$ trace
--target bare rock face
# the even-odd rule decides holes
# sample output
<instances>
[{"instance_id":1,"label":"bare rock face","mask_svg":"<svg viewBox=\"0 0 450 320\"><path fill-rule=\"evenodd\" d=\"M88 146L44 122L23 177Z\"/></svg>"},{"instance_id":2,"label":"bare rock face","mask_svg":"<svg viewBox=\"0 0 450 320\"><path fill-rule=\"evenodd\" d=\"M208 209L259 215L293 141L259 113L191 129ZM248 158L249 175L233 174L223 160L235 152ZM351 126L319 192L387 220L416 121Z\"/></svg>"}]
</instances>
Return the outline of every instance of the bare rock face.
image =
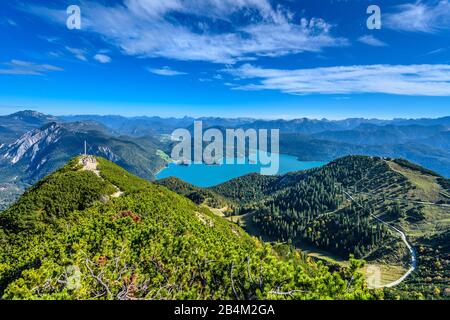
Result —
<instances>
[{"instance_id":1,"label":"bare rock face","mask_svg":"<svg viewBox=\"0 0 450 320\"><path fill-rule=\"evenodd\" d=\"M97 151L95 154L103 157L113 162L116 162L120 160L120 157L115 154L111 149L110 147L106 146L99 146L97 147Z\"/></svg>"},{"instance_id":2,"label":"bare rock face","mask_svg":"<svg viewBox=\"0 0 450 320\"><path fill-rule=\"evenodd\" d=\"M62 126L54 123L43 128L30 131L24 134L23 136L13 143L1 149L4 149L2 158L9 161L11 164L15 164L25 158L29 158L32 162L40 150L44 149L50 145L57 142L61 137Z\"/></svg>"}]
</instances>

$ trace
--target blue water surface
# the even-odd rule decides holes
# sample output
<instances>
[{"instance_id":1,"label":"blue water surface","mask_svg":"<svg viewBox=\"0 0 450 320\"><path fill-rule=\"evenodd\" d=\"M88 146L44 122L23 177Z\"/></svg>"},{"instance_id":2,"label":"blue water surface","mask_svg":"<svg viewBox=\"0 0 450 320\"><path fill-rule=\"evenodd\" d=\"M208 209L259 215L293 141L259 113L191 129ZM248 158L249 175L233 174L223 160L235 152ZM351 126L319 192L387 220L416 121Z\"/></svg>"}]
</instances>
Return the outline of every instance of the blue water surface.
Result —
<instances>
[{"instance_id":1,"label":"blue water surface","mask_svg":"<svg viewBox=\"0 0 450 320\"><path fill-rule=\"evenodd\" d=\"M209 165L203 164L179 165L174 163L170 163L167 168L164 169L157 174L157 179L161 179L169 177L176 177L191 184L201 187L207 187L214 186L232 179L251 173L260 173L263 166L261 163L250 163L246 160L246 164L237 164L237 159L233 159L235 164ZM280 154L280 164L278 174L284 174L289 172L309 169L322 166L326 164L326 162L311 161L300 161L294 156L284 154Z\"/></svg>"}]
</instances>

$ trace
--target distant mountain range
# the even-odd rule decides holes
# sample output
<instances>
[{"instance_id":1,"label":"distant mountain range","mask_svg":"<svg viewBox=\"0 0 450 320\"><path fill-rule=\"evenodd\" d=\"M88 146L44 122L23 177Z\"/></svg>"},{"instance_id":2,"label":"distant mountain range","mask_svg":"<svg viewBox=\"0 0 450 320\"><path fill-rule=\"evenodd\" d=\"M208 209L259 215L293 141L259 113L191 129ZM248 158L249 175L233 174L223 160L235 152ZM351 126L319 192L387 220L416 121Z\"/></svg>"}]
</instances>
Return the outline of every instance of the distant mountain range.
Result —
<instances>
[{"instance_id":1,"label":"distant mountain range","mask_svg":"<svg viewBox=\"0 0 450 320\"><path fill-rule=\"evenodd\" d=\"M83 152L84 141L88 141L89 153L107 158L119 164L131 172L149 180L153 180L157 171L166 165L166 161L158 150L170 153L172 143L166 136L178 128L192 128L194 120L202 120L204 128L280 129L280 152L296 156L301 160L331 161L339 157L350 155L366 155L388 157L401 157L417 163L448 177L450 176L450 117L435 119L403 119L385 120L357 118L333 121L325 119L317 120L304 118L292 120L260 120L248 118L239 118L233 119L216 117L190 118L133 117L88 115L60 116L58 117L28 110L0 117L0 186L6 190L18 190L19 195L25 187L57 169L72 157ZM3 192L9 200L12 196L7 192ZM2 201L0 196L0 209Z\"/></svg>"},{"instance_id":2,"label":"distant mountain range","mask_svg":"<svg viewBox=\"0 0 450 320\"><path fill-rule=\"evenodd\" d=\"M192 129L194 120L203 121L203 128L217 128L221 130L228 128L261 129L279 129L281 133L280 152L298 156L300 160L330 161L339 157L356 154L390 157L402 157L434 170L446 176L450 176L450 116L434 119L399 119L389 120L353 118L343 120L311 119L303 118L291 120L260 120L248 118L241 118L233 119L206 117L197 119L188 117L180 118L141 117L129 118L118 116L73 116L59 117L65 121L96 121L121 134L136 136L152 134L168 134L177 128L185 128Z\"/></svg>"},{"instance_id":3,"label":"distant mountain range","mask_svg":"<svg viewBox=\"0 0 450 320\"><path fill-rule=\"evenodd\" d=\"M291 120L261 120L249 118L234 118L208 117L194 118L190 117L178 118L144 117L103 116L95 115L74 115L58 117L61 120L70 122L77 121L85 121L89 120L98 122L123 134L140 135L144 135L150 132L157 133L170 133L175 129L189 127L195 120L202 121L204 128L213 127L236 128L273 129L279 129L283 133L300 133L309 135L326 131L331 131L352 130L364 124L370 124L378 126L384 126L388 125L399 126L409 126L413 125L426 126L442 126L450 129L450 116L436 119L405 119L383 120L375 119L353 118L342 120L313 119L303 118Z\"/></svg>"}]
</instances>

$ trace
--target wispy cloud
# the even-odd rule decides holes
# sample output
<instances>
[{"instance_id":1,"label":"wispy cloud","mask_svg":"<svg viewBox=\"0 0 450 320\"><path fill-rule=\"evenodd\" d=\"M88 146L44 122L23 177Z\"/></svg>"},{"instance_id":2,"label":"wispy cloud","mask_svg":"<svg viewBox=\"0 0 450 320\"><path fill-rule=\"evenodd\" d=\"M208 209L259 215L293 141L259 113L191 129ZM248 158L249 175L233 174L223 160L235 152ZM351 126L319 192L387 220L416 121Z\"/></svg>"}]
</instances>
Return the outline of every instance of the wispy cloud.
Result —
<instances>
[{"instance_id":1,"label":"wispy cloud","mask_svg":"<svg viewBox=\"0 0 450 320\"><path fill-rule=\"evenodd\" d=\"M38 64L31 62L20 60L11 60L10 62L1 64L4 66L0 66L0 75L43 75L49 72L63 71L62 68L47 64Z\"/></svg>"},{"instance_id":2,"label":"wispy cloud","mask_svg":"<svg viewBox=\"0 0 450 320\"><path fill-rule=\"evenodd\" d=\"M164 67L159 69L151 68L147 68L148 71L154 74L162 76L170 76L185 75L186 73L174 70L167 66Z\"/></svg>"},{"instance_id":3,"label":"wispy cloud","mask_svg":"<svg viewBox=\"0 0 450 320\"><path fill-rule=\"evenodd\" d=\"M232 64L244 60L253 59L258 56L279 56L303 52L318 52L327 47L346 46L348 40L331 35L332 25L319 18L301 19L288 10L280 6L273 7L269 0L174 0L160 1L138 0L125 0L123 5L107 6L92 2L85 2L83 6L83 29L99 34L105 39L119 47L124 54L147 57L160 57L188 61L202 61ZM58 23L63 23L55 10L36 6L27 8L30 12L50 19Z\"/></svg>"},{"instance_id":4,"label":"wispy cloud","mask_svg":"<svg viewBox=\"0 0 450 320\"><path fill-rule=\"evenodd\" d=\"M75 48L69 47L65 47L67 51L68 51L77 59L85 62L89 60L87 58L86 55L86 50L82 49Z\"/></svg>"},{"instance_id":5,"label":"wispy cloud","mask_svg":"<svg viewBox=\"0 0 450 320\"><path fill-rule=\"evenodd\" d=\"M358 41L371 46L380 47L387 46L387 44L371 35L365 35L359 38L358 37Z\"/></svg>"},{"instance_id":6,"label":"wispy cloud","mask_svg":"<svg viewBox=\"0 0 450 320\"><path fill-rule=\"evenodd\" d=\"M104 64L109 63L113 60L108 56L104 54L99 53L94 56L94 59L99 62Z\"/></svg>"},{"instance_id":7,"label":"wispy cloud","mask_svg":"<svg viewBox=\"0 0 450 320\"><path fill-rule=\"evenodd\" d=\"M10 19L6 19L6 23L11 26L13 27L17 27L18 26L16 22L14 20Z\"/></svg>"},{"instance_id":8,"label":"wispy cloud","mask_svg":"<svg viewBox=\"0 0 450 320\"><path fill-rule=\"evenodd\" d=\"M290 70L270 69L259 68L248 63L238 68L226 70L237 77L254 83L248 83L234 88L241 90L278 90L286 93L299 95L316 94L344 94L367 93L378 93L398 95L425 96L450 96L450 65L362 65Z\"/></svg>"},{"instance_id":9,"label":"wispy cloud","mask_svg":"<svg viewBox=\"0 0 450 320\"><path fill-rule=\"evenodd\" d=\"M433 50L426 53L425 55L437 55L443 53L447 51L447 48L440 48Z\"/></svg>"},{"instance_id":10,"label":"wispy cloud","mask_svg":"<svg viewBox=\"0 0 450 320\"><path fill-rule=\"evenodd\" d=\"M385 15L384 16L385 25L389 28L400 31L434 33L443 30L450 29L450 0L441 0L428 3L422 1L418 1L415 3L405 4L397 6L396 12Z\"/></svg>"}]
</instances>

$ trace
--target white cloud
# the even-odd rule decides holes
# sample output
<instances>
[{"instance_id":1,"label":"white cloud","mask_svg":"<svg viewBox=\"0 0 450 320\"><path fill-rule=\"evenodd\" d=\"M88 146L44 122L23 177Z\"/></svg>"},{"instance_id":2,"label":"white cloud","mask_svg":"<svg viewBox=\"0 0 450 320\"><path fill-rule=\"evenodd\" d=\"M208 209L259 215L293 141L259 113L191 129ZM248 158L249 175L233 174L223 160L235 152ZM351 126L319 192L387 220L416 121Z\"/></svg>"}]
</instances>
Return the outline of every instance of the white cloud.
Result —
<instances>
[{"instance_id":1,"label":"white cloud","mask_svg":"<svg viewBox=\"0 0 450 320\"><path fill-rule=\"evenodd\" d=\"M365 35L359 38L358 37L358 41L371 46L382 47L387 45L386 43L378 39L371 35Z\"/></svg>"},{"instance_id":2,"label":"white cloud","mask_svg":"<svg viewBox=\"0 0 450 320\"><path fill-rule=\"evenodd\" d=\"M180 60L204 61L231 64L244 60L253 59L257 56L276 56L304 52L318 52L327 47L344 46L348 44L346 39L334 37L331 33L332 26L321 19L295 19L293 14L280 6L272 7L269 0L168 0L164 1L144 0L125 0L123 5L108 7L98 3L86 2L83 6L83 29L100 35L110 43L114 44L128 55L144 57L161 57ZM29 11L48 18L58 23L64 23L53 10L41 7L30 7ZM190 19L178 18L189 14ZM228 26L219 29L217 25Z\"/></svg>"},{"instance_id":3,"label":"white cloud","mask_svg":"<svg viewBox=\"0 0 450 320\"><path fill-rule=\"evenodd\" d=\"M147 68L148 71L154 74L162 76L170 76L185 75L186 73L174 70L167 66L164 67L159 69L151 68Z\"/></svg>"},{"instance_id":4,"label":"white cloud","mask_svg":"<svg viewBox=\"0 0 450 320\"><path fill-rule=\"evenodd\" d=\"M73 54L76 59L77 57L77 59L85 62L89 59L86 58L86 50L76 48L66 47L66 50Z\"/></svg>"},{"instance_id":5,"label":"white cloud","mask_svg":"<svg viewBox=\"0 0 450 320\"><path fill-rule=\"evenodd\" d=\"M239 86L234 88L241 90L278 90L286 93L299 95L316 94L344 94L367 93L380 93L398 95L425 96L450 96L450 65L361 65L291 70L265 69L246 64L239 68L226 70L238 78L258 82Z\"/></svg>"},{"instance_id":6,"label":"white cloud","mask_svg":"<svg viewBox=\"0 0 450 320\"><path fill-rule=\"evenodd\" d=\"M441 30L450 29L450 0L439 0L439 1L428 4L422 1L418 1L414 3L397 6L397 12L384 15L385 25L389 28L400 31L434 33Z\"/></svg>"},{"instance_id":7,"label":"white cloud","mask_svg":"<svg viewBox=\"0 0 450 320\"><path fill-rule=\"evenodd\" d=\"M0 67L0 75L43 75L49 72L63 71L62 68L47 64L38 64L31 62L20 60L12 60L7 63L3 63L4 67Z\"/></svg>"},{"instance_id":8,"label":"white cloud","mask_svg":"<svg viewBox=\"0 0 450 320\"><path fill-rule=\"evenodd\" d=\"M109 63L113 60L108 56L104 54L99 54L101 53L94 55L94 59L99 62L104 64Z\"/></svg>"}]
</instances>

